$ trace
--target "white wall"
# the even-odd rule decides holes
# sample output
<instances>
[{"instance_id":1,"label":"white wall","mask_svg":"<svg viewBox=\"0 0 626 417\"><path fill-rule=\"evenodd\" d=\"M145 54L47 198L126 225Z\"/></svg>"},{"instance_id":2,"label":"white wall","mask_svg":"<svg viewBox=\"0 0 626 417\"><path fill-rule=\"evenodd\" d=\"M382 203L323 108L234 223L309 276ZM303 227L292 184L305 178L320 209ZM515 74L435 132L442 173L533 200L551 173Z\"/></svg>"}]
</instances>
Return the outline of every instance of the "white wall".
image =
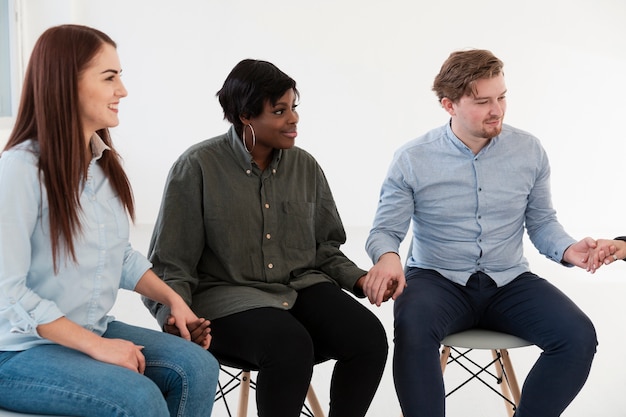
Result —
<instances>
[{"instance_id":1,"label":"white wall","mask_svg":"<svg viewBox=\"0 0 626 417\"><path fill-rule=\"evenodd\" d=\"M38 35L50 25L73 22L94 26L110 34L118 43L128 95L120 107L121 125L113 131L114 139L123 156L137 199L139 223L152 223L156 217L166 173L174 160L189 145L227 130L215 93L232 67L244 57L270 60L297 80L301 95L298 145L313 153L325 169L344 221L353 232L348 250L366 269L368 260L361 249L375 210L379 188L394 150L405 142L448 120L430 90L433 78L450 52L467 47L489 48L504 61L508 91L508 123L538 135L551 157L554 202L563 225L575 236L611 237L626 233L621 195L626 139L620 128L626 109L626 3L622 0L528 0L524 1L480 0L417 1L413 0L282 0L187 0L180 2L161 0L111 0L104 2L73 0L16 0L19 6L26 59ZM566 414L570 416L619 415L617 398L607 393L626 384L621 374L625 361L614 366L610 348L621 349L614 320L624 315L619 303L620 280L624 266L618 265L608 273L601 271L591 279L559 267L557 282L582 305L602 330L599 355L588 385ZM379 411L371 415L396 415L397 409L389 373L374 404ZM376 310L385 324L391 326L391 304ZM538 273L554 271L539 259L531 259ZM9 133L0 129L0 145ZM603 404L603 413L593 410Z\"/></svg>"},{"instance_id":2,"label":"white wall","mask_svg":"<svg viewBox=\"0 0 626 417\"><path fill-rule=\"evenodd\" d=\"M393 151L401 144L448 119L429 88L441 64L451 51L468 47L489 48L505 62L509 107L506 121L538 135L552 158L554 203L564 224L575 235L611 235L624 231L615 193L620 187L621 169L626 143L618 127L625 110L626 83L621 79L626 73L626 4L621 0L526 1L514 2L490 0L431 2L407 0L373 1L364 0L317 1L187 0L183 2L152 0L89 2L78 0L20 0L26 59L38 34L51 25L73 22L95 26L110 34L118 43L129 96L121 103L121 125L114 130L114 140L124 156L138 202L138 223L152 223L156 217L165 178L172 162L188 145L224 132L227 127L215 96L228 72L241 59L250 57L270 60L296 79L302 94L298 145L312 152L325 168L346 226L370 226L380 187Z\"/></svg>"}]
</instances>

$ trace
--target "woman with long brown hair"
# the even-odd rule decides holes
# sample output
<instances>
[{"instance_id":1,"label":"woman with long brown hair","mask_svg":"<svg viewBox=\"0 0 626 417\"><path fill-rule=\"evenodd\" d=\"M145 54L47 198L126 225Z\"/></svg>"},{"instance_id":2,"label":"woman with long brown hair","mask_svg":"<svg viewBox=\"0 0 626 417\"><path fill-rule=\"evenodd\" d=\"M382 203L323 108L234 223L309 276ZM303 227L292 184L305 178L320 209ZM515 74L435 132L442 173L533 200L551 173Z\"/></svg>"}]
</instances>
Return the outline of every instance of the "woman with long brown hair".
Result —
<instances>
[{"instance_id":1,"label":"woman with long brown hair","mask_svg":"<svg viewBox=\"0 0 626 417\"><path fill-rule=\"evenodd\" d=\"M35 45L26 74L21 101L14 129L0 158L0 407L21 412L86 416L208 416L211 412L219 368L214 358L206 351L211 339L207 321L196 316L181 298L154 274L147 259L134 250L129 243L129 217L134 218L134 206L131 188L112 143L108 128L118 125L118 104L128 94L120 79L121 69L115 43L105 34L95 29L77 25L62 25L45 30ZM168 305L183 338L157 331L127 325L108 315L120 288L131 290ZM189 329L201 329L202 337L193 337L201 346L190 342Z\"/></svg>"}]
</instances>

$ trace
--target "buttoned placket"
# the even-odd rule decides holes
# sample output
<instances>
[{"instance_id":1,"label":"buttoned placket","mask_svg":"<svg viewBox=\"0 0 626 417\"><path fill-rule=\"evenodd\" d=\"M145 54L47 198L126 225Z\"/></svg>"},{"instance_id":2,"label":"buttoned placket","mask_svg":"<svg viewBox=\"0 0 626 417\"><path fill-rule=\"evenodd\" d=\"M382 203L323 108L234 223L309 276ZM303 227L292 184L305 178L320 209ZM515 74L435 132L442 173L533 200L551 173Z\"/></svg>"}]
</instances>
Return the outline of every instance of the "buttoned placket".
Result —
<instances>
[{"instance_id":1,"label":"buttoned placket","mask_svg":"<svg viewBox=\"0 0 626 417\"><path fill-rule=\"evenodd\" d=\"M88 200L91 205L91 211L95 217L97 222L98 246L98 253L97 270L92 278L92 292L88 302L87 315L87 322L85 326L88 330L93 330L98 316L98 301L101 295L102 283L102 275L106 262L106 258L107 254L106 249L106 228L103 222L103 215L99 206L98 198L96 193L97 187L93 172L96 168L97 159L92 159L88 169L88 174L86 179L84 192L87 196Z\"/></svg>"},{"instance_id":2,"label":"buttoned placket","mask_svg":"<svg viewBox=\"0 0 626 417\"><path fill-rule=\"evenodd\" d=\"M483 199L483 189L481 185L481 179L478 173L477 165L478 166L481 159L477 155L473 159L473 164L474 173L476 180L476 198L477 204L476 221L480 228L481 232L478 236L476 240L476 244L481 249L475 263L475 271L479 272L483 272L484 268L481 263L483 254L482 239L482 232L483 230L481 209L483 206L484 197Z\"/></svg>"},{"instance_id":3,"label":"buttoned placket","mask_svg":"<svg viewBox=\"0 0 626 417\"><path fill-rule=\"evenodd\" d=\"M264 257L265 273L266 279L269 283L275 281L274 275L274 269L278 260L275 257L275 243L273 240L273 234L277 227L277 217L276 210L279 208L273 206L274 201L273 182L273 178L276 173L276 169L269 169L261 173L261 179L260 196L262 203L263 210L262 214L263 222L263 248L262 252Z\"/></svg>"}]
</instances>

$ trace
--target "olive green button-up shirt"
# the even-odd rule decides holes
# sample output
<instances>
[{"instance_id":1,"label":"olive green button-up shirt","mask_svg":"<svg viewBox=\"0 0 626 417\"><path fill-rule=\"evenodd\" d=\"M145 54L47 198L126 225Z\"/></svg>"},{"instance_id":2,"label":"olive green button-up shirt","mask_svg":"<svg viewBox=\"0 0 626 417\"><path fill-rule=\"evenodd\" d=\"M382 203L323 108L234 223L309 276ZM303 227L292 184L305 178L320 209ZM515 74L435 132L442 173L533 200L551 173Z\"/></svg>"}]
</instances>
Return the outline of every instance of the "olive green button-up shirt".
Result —
<instances>
[{"instance_id":1,"label":"olive green button-up shirt","mask_svg":"<svg viewBox=\"0 0 626 417\"><path fill-rule=\"evenodd\" d=\"M259 307L291 308L297 300L297 291L317 283L332 282L362 298L362 293L354 287L356 281L367 272L359 268L340 251L340 245L345 243L346 235L328 184L322 170L314 158L303 149L276 150L271 164L262 172L245 150L235 130L231 128L226 134L196 144L183 153L171 168L166 184L161 207L150 244L149 255L154 271L187 302L198 316L213 319ZM169 312L168 307L143 299L161 326Z\"/></svg>"}]
</instances>

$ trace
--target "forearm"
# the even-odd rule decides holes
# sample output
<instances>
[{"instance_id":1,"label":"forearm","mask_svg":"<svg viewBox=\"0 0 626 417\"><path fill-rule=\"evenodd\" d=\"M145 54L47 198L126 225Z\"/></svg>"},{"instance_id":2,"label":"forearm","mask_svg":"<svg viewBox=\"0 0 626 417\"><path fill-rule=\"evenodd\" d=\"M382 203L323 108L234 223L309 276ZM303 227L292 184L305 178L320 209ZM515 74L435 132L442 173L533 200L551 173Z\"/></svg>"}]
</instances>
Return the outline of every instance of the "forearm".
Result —
<instances>
[{"instance_id":1,"label":"forearm","mask_svg":"<svg viewBox=\"0 0 626 417\"><path fill-rule=\"evenodd\" d=\"M101 341L101 337L89 331L65 317L62 317L51 322L37 326L37 332L41 337L63 346L80 351L90 356L93 356Z\"/></svg>"},{"instance_id":2,"label":"forearm","mask_svg":"<svg viewBox=\"0 0 626 417\"><path fill-rule=\"evenodd\" d=\"M163 281L151 270L147 270L136 285L135 290L138 293L148 298L171 308L175 303L185 303L179 295Z\"/></svg>"}]
</instances>

